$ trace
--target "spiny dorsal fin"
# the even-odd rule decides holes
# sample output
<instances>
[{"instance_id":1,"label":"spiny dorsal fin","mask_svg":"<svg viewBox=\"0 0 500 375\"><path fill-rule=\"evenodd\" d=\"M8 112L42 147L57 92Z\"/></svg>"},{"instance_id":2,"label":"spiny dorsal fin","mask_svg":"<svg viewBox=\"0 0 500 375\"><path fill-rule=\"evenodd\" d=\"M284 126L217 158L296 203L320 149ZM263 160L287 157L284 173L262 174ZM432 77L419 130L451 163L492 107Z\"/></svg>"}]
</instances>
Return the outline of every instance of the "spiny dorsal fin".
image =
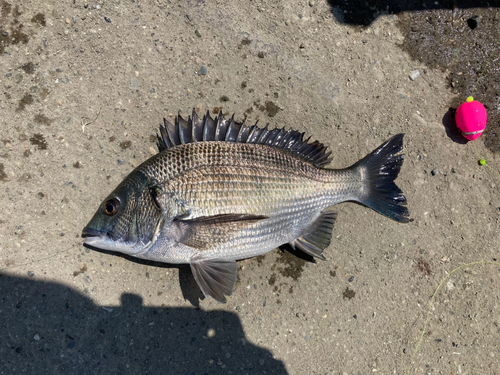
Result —
<instances>
[{"instance_id":1,"label":"spiny dorsal fin","mask_svg":"<svg viewBox=\"0 0 500 375\"><path fill-rule=\"evenodd\" d=\"M329 164L332 159L331 152L327 152L327 147L318 141L309 142L310 137L304 141L304 134L294 130L276 129L269 130L268 126L261 128L256 125L249 126L244 123L239 123L234 120L234 115L228 120L220 113L216 119L211 118L209 112L201 120L193 109L192 116L185 120L180 115L176 117L174 125L164 118L164 125L160 125L160 135L157 135L157 144L160 152L176 146L195 142L214 141L261 144L286 150L319 167Z\"/></svg>"}]
</instances>

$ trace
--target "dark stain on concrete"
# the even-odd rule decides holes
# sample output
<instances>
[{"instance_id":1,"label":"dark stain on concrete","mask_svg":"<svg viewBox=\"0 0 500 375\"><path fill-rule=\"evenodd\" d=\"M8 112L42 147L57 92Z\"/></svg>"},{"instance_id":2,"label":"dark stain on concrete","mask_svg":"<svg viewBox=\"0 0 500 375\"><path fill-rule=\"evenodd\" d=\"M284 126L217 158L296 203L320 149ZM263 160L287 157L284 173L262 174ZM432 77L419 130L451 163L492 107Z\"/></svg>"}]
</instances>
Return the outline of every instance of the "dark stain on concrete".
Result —
<instances>
[{"instance_id":1,"label":"dark stain on concrete","mask_svg":"<svg viewBox=\"0 0 500 375\"><path fill-rule=\"evenodd\" d=\"M422 259L420 259L417 264L417 266L416 266L418 271L427 276L430 276L431 274L431 268L429 264L426 260Z\"/></svg>"},{"instance_id":2,"label":"dark stain on concrete","mask_svg":"<svg viewBox=\"0 0 500 375\"><path fill-rule=\"evenodd\" d=\"M261 255L260 255L254 258L257 262L258 266L261 266L265 258L265 254Z\"/></svg>"},{"instance_id":3,"label":"dark stain on concrete","mask_svg":"<svg viewBox=\"0 0 500 375\"><path fill-rule=\"evenodd\" d=\"M74 271L73 274L74 277L78 276L78 275L83 273L87 271L87 266L84 264L80 269L79 271Z\"/></svg>"},{"instance_id":4,"label":"dark stain on concrete","mask_svg":"<svg viewBox=\"0 0 500 375\"><path fill-rule=\"evenodd\" d=\"M42 134L36 133L38 134L34 134L30 139L30 143L33 145L37 146L39 150L44 150L48 148L48 146L46 141Z\"/></svg>"},{"instance_id":5,"label":"dark stain on concrete","mask_svg":"<svg viewBox=\"0 0 500 375\"><path fill-rule=\"evenodd\" d=\"M29 36L23 32L24 24L19 24L18 17L21 13L17 5L12 11L12 6L8 3L4 1L0 1L0 8L1 14L0 23L5 25L9 15L11 15L12 19L11 25L9 30L0 27L0 56L4 53L6 48L10 45L15 45L21 43L26 44L29 40Z\"/></svg>"},{"instance_id":6,"label":"dark stain on concrete","mask_svg":"<svg viewBox=\"0 0 500 375\"><path fill-rule=\"evenodd\" d=\"M293 253L287 249L287 251L280 251L279 253L280 255L276 261L275 268L279 271L282 276L291 278L296 281L302 275L303 269L307 261L301 258L295 253Z\"/></svg>"},{"instance_id":7,"label":"dark stain on concrete","mask_svg":"<svg viewBox=\"0 0 500 375\"><path fill-rule=\"evenodd\" d=\"M24 72L28 74L34 74L35 70L34 64L31 62L29 62L21 66L21 70L22 68Z\"/></svg>"},{"instance_id":8,"label":"dark stain on concrete","mask_svg":"<svg viewBox=\"0 0 500 375\"><path fill-rule=\"evenodd\" d=\"M8 181L8 176L5 171L4 168L5 168L3 163L0 163L0 181Z\"/></svg>"},{"instance_id":9,"label":"dark stain on concrete","mask_svg":"<svg viewBox=\"0 0 500 375\"><path fill-rule=\"evenodd\" d=\"M132 146L132 142L129 140L125 141L124 141L120 143L120 148L122 148L124 150L128 149Z\"/></svg>"},{"instance_id":10,"label":"dark stain on concrete","mask_svg":"<svg viewBox=\"0 0 500 375\"><path fill-rule=\"evenodd\" d=\"M31 94L27 93L21 98L21 99L18 104L18 106L16 109L17 112L24 110L27 105L29 105L33 104L34 100L33 96Z\"/></svg>"},{"instance_id":11,"label":"dark stain on concrete","mask_svg":"<svg viewBox=\"0 0 500 375\"><path fill-rule=\"evenodd\" d=\"M36 15L32 17L31 22L32 22L44 27L46 26L46 22L45 15L41 13L37 13Z\"/></svg>"},{"instance_id":12,"label":"dark stain on concrete","mask_svg":"<svg viewBox=\"0 0 500 375\"><path fill-rule=\"evenodd\" d=\"M35 123L39 124L48 125L49 125L53 122L49 118L42 114L38 114L34 116L34 119Z\"/></svg>"},{"instance_id":13,"label":"dark stain on concrete","mask_svg":"<svg viewBox=\"0 0 500 375\"><path fill-rule=\"evenodd\" d=\"M275 286L276 280L276 274L274 273L272 274L271 275L268 281L269 285L273 286L274 284Z\"/></svg>"},{"instance_id":14,"label":"dark stain on concrete","mask_svg":"<svg viewBox=\"0 0 500 375\"><path fill-rule=\"evenodd\" d=\"M351 289L350 290L348 286L343 293L343 298L345 299L349 299L349 300L355 297L355 291Z\"/></svg>"},{"instance_id":15,"label":"dark stain on concrete","mask_svg":"<svg viewBox=\"0 0 500 375\"><path fill-rule=\"evenodd\" d=\"M265 104L266 105L259 105L259 110L266 113L269 117L275 117L279 110L279 108L275 103L270 101L266 101Z\"/></svg>"}]
</instances>

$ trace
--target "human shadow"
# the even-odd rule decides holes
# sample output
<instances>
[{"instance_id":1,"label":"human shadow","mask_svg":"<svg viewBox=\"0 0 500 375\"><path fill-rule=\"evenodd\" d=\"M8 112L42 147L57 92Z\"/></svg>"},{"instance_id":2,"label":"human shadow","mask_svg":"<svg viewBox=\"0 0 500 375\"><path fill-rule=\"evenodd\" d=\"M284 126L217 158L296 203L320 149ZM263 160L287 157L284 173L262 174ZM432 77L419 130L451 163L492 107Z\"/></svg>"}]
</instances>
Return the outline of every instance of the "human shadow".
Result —
<instances>
[{"instance_id":1,"label":"human shadow","mask_svg":"<svg viewBox=\"0 0 500 375\"><path fill-rule=\"evenodd\" d=\"M206 311L196 308L185 308L162 306L147 307L143 305L141 297L133 294L122 294L120 306L101 306L93 302L90 297L82 294L69 287L60 284L16 277L0 273L1 302L0 307L0 373L67 374L216 374L224 373L243 374L287 374L284 364L274 358L268 350L247 341L239 318L236 314L220 310Z\"/></svg>"},{"instance_id":2,"label":"human shadow","mask_svg":"<svg viewBox=\"0 0 500 375\"><path fill-rule=\"evenodd\" d=\"M438 2L433 1L411 0L328 0L332 13L339 22L352 25L361 26L368 26L382 14L398 14L402 12L415 11L426 11L439 9L500 7L500 0L441 0Z\"/></svg>"},{"instance_id":3,"label":"human shadow","mask_svg":"<svg viewBox=\"0 0 500 375\"><path fill-rule=\"evenodd\" d=\"M158 262L138 258L121 253L100 249L83 243L83 246L97 252L124 258L134 263L146 265L154 267L165 268L177 268L179 273L179 279L181 291L185 300L188 300L193 306L198 307L201 300L205 298L196 282L188 264L174 264Z\"/></svg>"}]
</instances>

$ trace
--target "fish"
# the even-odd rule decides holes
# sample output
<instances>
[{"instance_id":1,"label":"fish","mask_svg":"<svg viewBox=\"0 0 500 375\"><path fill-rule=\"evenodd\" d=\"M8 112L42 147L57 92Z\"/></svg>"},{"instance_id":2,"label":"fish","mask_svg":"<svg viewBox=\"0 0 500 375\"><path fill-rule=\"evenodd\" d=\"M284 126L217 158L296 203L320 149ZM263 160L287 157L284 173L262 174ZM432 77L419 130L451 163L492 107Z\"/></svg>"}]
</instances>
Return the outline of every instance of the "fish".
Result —
<instances>
[{"instance_id":1,"label":"fish","mask_svg":"<svg viewBox=\"0 0 500 375\"><path fill-rule=\"evenodd\" d=\"M360 203L395 221L404 223L410 220L405 196L395 182L405 158L401 153L404 134L397 134L355 164L345 169L330 169L325 167L332 161L332 154L323 143L304 138L305 134L293 129L260 127L235 121L233 116L227 119L221 114L213 119L208 112L201 119L194 110L187 120L178 115L173 124L165 119L157 135L158 152L133 170L99 206L97 211L83 231L84 244L93 248L121 253L146 260L175 264L190 264L194 278L204 295L223 303L233 292L237 278L237 261L261 255L286 244L316 258L325 260L324 251L330 244L337 214L332 207L340 202L351 201Z\"/></svg>"}]
</instances>

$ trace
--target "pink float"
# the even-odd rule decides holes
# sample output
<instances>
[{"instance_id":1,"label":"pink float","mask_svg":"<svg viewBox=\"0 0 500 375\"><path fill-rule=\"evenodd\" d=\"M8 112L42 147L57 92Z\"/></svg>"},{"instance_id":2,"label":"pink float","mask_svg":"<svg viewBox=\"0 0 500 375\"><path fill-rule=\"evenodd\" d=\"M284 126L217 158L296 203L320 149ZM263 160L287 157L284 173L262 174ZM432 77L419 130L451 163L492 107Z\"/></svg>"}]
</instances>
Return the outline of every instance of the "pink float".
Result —
<instances>
[{"instance_id":1,"label":"pink float","mask_svg":"<svg viewBox=\"0 0 500 375\"><path fill-rule=\"evenodd\" d=\"M486 127L487 115L485 107L479 102L474 100L472 96L469 96L466 101L459 106L456 112L455 118L457 126L463 136L467 139L472 141L480 137Z\"/></svg>"}]
</instances>

